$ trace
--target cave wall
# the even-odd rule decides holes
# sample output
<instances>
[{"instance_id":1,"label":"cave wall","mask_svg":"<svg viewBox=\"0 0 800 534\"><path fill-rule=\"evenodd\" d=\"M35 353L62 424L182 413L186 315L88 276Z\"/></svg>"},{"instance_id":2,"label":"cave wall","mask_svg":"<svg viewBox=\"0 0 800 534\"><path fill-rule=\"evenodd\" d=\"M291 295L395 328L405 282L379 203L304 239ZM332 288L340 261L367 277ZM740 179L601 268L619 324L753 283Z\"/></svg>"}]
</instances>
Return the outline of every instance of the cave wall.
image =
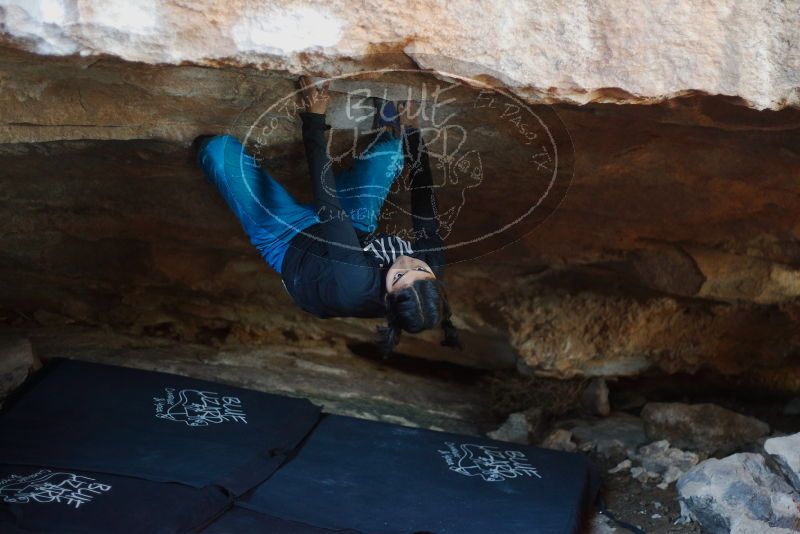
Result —
<instances>
[{"instance_id":1,"label":"cave wall","mask_svg":"<svg viewBox=\"0 0 800 534\"><path fill-rule=\"evenodd\" d=\"M624 45L654 46L622 31L628 42L607 40L604 58L620 62L617 69L590 60L567 69L555 51L513 66L491 61L493 78L539 109L557 114L574 147L569 186L556 210L528 233L504 248L450 266L447 281L457 323L464 332L468 350L458 354L438 347L438 333L404 337L399 352L490 369L517 368L524 372L558 377L635 375L652 369L673 372L707 368L787 388L799 387L797 322L800 267L797 214L800 207L800 114L791 95L797 95L797 58L781 44L799 19L788 3L768 3L772 33L743 40L739 28L743 6L720 7L707 16L730 34L710 33L691 43L708 51L707 57L690 56L678 80L665 78L667 73L633 69ZM0 307L5 323L100 325L129 332L216 345L272 345L359 350L372 339L375 320L316 320L293 307L280 282L247 242L234 218L194 164L188 144L198 133L225 132L242 137L265 103L293 91L294 71L361 68L350 56L371 50L350 25L347 44L313 44L301 50L280 50L269 44L245 45L220 35L236 21L218 7L189 12L178 2L157 3L160 15L186 16L175 33L158 26L136 30L91 8L92 2L63 2L69 25L9 2L1 5L5 45L0 54ZM458 224L467 233L514 208L528 163L509 154L505 137L485 135L472 140L485 154L503 154L487 171L492 187L470 199ZM426 53L456 52L471 62L486 58L479 44L465 45L471 22L465 17L448 48L432 39L411 39L405 25L377 41L401 50L411 68L425 67ZM269 144L266 159L270 171L299 196L307 194L298 125L289 121ZM595 36L624 24L610 9L584 17L583 31ZM551 41L532 31L513 31L518 47ZM657 45L665 58L680 51L677 34ZM568 20L562 5L546 3L557 21ZM488 27L502 27L494 11L484 15ZM698 33L695 18L686 18L684 33ZM663 16L685 17L677 7ZM762 62L745 61L760 50ZM243 1L239 15L253 6ZM212 34L195 35L201 26Z\"/></svg>"}]
</instances>

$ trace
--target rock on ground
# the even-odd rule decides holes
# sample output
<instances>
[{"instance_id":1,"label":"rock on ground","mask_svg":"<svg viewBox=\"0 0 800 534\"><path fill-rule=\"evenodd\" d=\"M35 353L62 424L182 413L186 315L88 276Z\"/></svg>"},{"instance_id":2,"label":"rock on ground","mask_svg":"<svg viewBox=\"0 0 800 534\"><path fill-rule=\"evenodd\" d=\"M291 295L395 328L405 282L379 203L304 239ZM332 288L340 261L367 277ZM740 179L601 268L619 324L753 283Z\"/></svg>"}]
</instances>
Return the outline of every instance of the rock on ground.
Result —
<instances>
[{"instance_id":1,"label":"rock on ground","mask_svg":"<svg viewBox=\"0 0 800 534\"><path fill-rule=\"evenodd\" d=\"M677 480L687 471L696 465L700 458L696 453L684 451L671 447L669 441L662 440L639 448L637 452L631 455L631 459L638 461L646 472L657 475L660 479L659 487L664 489Z\"/></svg>"},{"instance_id":2,"label":"rock on ground","mask_svg":"<svg viewBox=\"0 0 800 534\"><path fill-rule=\"evenodd\" d=\"M577 445L572 439L572 433L564 429L556 429L549 434L540 442L539 446L544 448L569 452L575 452L577 449Z\"/></svg>"},{"instance_id":3,"label":"rock on ground","mask_svg":"<svg viewBox=\"0 0 800 534\"><path fill-rule=\"evenodd\" d=\"M603 457L613 460L620 460L628 456L628 454L647 441L642 421L638 418L624 413L614 413L608 417L591 421L562 422L559 426L566 426L571 433L578 447L585 452L593 452Z\"/></svg>"},{"instance_id":4,"label":"rock on ground","mask_svg":"<svg viewBox=\"0 0 800 534\"><path fill-rule=\"evenodd\" d=\"M491 439L521 444L529 444L531 436L536 434L541 422L542 414L541 409L535 408L524 412L512 413L503 424L497 429L487 434Z\"/></svg>"},{"instance_id":5,"label":"rock on ground","mask_svg":"<svg viewBox=\"0 0 800 534\"><path fill-rule=\"evenodd\" d=\"M769 425L757 419L739 414L712 404L648 403L641 412L648 438L655 440L667 440L676 447L696 451L708 455L722 455L731 453L769 434Z\"/></svg>"},{"instance_id":6,"label":"rock on ground","mask_svg":"<svg viewBox=\"0 0 800 534\"><path fill-rule=\"evenodd\" d=\"M593 378L583 391L581 395L581 402L583 409L592 415L607 416L610 414L611 410L609 399L609 388L604 378Z\"/></svg>"},{"instance_id":7,"label":"rock on ground","mask_svg":"<svg viewBox=\"0 0 800 534\"><path fill-rule=\"evenodd\" d=\"M737 521L747 520L761 522L768 526L787 529L800 528L800 498L783 478L771 471L766 465L763 457L754 453L739 453L723 459L709 459L697 465L678 480L677 487L680 499L692 518L698 521L712 534L728 534Z\"/></svg>"},{"instance_id":8,"label":"rock on ground","mask_svg":"<svg viewBox=\"0 0 800 534\"><path fill-rule=\"evenodd\" d=\"M772 438L767 440L764 444L764 449L778 465L786 478L796 491L800 492L800 433L792 435Z\"/></svg>"},{"instance_id":9,"label":"rock on ground","mask_svg":"<svg viewBox=\"0 0 800 534\"><path fill-rule=\"evenodd\" d=\"M27 377L30 370L35 364L35 358L32 346L28 339L22 339L4 340L0 339L0 401L21 384Z\"/></svg>"}]
</instances>

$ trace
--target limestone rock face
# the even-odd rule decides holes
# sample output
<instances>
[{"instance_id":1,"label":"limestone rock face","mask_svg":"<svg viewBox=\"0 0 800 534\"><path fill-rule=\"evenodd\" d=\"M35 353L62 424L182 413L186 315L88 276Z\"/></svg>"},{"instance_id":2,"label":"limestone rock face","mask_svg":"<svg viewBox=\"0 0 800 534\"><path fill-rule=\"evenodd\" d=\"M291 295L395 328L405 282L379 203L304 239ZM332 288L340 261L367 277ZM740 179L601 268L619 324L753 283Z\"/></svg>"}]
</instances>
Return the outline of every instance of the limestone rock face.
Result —
<instances>
[{"instance_id":1,"label":"limestone rock face","mask_svg":"<svg viewBox=\"0 0 800 534\"><path fill-rule=\"evenodd\" d=\"M656 294L636 298L595 288L562 288L523 277L515 285L516 289L499 308L509 326L511 342L521 355L520 368L551 376L594 375L634 375L654 367L670 372L701 369L711 363L710 354L716 369L731 373L739 373L754 363L747 355L756 355L760 366L769 366L790 355L799 342L792 333L792 318L787 312L741 303L729 304L682 300ZM771 335L777 329L786 333L777 339Z\"/></svg>"},{"instance_id":2,"label":"limestone rock face","mask_svg":"<svg viewBox=\"0 0 800 534\"><path fill-rule=\"evenodd\" d=\"M445 280L466 349L463 353L440 348L440 331L403 337L398 353L485 369L513 369L553 377L606 377L709 370L741 376L759 387L800 390L797 321L800 316L800 185L797 30L800 14L794 2L767 1L630 5L620 1L581 5L553 1L535 4L415 1L402 7L366 0L355 9L347 3L220 1L0 1L0 321L14 323L102 325L123 332L216 346L290 343L304 349L337 347L348 355L370 356L376 321L314 319L296 308L192 159L188 144L199 134L228 133L244 139L269 104L292 93L297 72L334 75L395 65L403 73L369 82L396 95L417 82L471 76L448 109L459 115L470 136L463 149L481 154L487 179L480 191L444 190L443 201L465 200L453 235L476 235L527 206L530 165L500 115L479 117L469 103L478 80L509 91L539 115L556 117L573 156L563 163L565 183L548 216L498 246L453 259ZM281 117L259 156L265 168L302 201L310 200L298 124ZM353 88L342 79L335 81L329 118L335 139L349 131L343 104Z\"/></svg>"},{"instance_id":3,"label":"limestone rock face","mask_svg":"<svg viewBox=\"0 0 800 534\"><path fill-rule=\"evenodd\" d=\"M796 3L777 0L667 3L633 3L617 0L589 5L550 0L532 5L507 1L477 4L466 0L444 3L431 0L419 0L391 6L376 0L362 2L298 0L266 4L257 0L199 1L188 4L175 0L80 0L0 1L0 22L7 38L41 54L108 54L128 60L155 64L252 65L276 70L337 69L336 64L325 67L327 60L362 55L382 49L402 51L423 67L449 71L466 76L492 75L519 93L541 101L653 101L691 91L738 96L757 108L777 108L800 103L800 59L794 47L800 22L800 11Z\"/></svg>"}]
</instances>

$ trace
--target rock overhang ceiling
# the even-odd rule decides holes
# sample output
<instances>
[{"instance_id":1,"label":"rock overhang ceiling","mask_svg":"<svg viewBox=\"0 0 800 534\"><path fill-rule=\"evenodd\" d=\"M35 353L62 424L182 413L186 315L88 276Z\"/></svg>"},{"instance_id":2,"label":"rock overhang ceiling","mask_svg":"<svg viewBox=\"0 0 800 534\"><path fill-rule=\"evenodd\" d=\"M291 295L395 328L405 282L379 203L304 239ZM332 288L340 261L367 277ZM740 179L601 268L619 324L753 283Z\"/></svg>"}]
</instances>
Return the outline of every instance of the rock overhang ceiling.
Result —
<instances>
[{"instance_id":1,"label":"rock overhang ceiling","mask_svg":"<svg viewBox=\"0 0 800 534\"><path fill-rule=\"evenodd\" d=\"M435 71L427 76L442 81L455 74L501 87L542 113L554 113L567 133L574 157L567 169L569 184L552 215L500 250L452 267L448 280L458 322L469 341L466 355L440 350L436 335L405 339L400 351L488 368L510 367L549 376L630 375L655 370L674 372L709 368L731 374L759 369L766 379L797 384L795 323L800 282L797 214L800 202L800 114L797 110L798 54L792 53L800 16L787 2L700 4L566 8L556 1L539 5L535 11L502 2L478 9L475 4L420 2L407 9L363 1L357 13L349 4L261 3L105 2L44 2L0 2L4 47L0 67L4 179L1 184L3 306L29 313L45 310L51 320L110 325L189 339L216 337L237 341L275 342L300 338L309 343L351 345L372 340L372 322L311 320L294 308L191 161L187 146L196 135L224 131L243 137L266 104L291 93L296 72L330 75L388 66ZM493 184L464 207L458 229L472 235L506 212L520 209L519 181L530 173L530 163L514 156L497 122L473 115L469 128ZM262 154L271 171L299 196L306 194L303 161L296 124L285 122ZM394 74L384 86L400 90L416 76ZM335 104L330 119L338 132L346 129ZM352 87L340 79L336 95L341 100ZM291 28L294 39L278 39Z\"/></svg>"}]
</instances>

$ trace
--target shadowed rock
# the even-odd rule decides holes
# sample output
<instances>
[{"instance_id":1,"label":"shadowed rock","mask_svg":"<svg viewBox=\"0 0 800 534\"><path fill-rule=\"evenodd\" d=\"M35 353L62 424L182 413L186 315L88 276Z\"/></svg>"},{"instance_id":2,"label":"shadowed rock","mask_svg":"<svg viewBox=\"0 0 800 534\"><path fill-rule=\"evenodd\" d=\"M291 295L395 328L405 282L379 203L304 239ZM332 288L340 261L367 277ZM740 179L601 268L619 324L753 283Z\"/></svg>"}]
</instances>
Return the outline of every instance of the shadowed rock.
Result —
<instances>
[{"instance_id":1,"label":"shadowed rock","mask_svg":"<svg viewBox=\"0 0 800 534\"><path fill-rule=\"evenodd\" d=\"M769 425L754 418L739 414L712 404L648 403L642 410L641 414L648 437L653 440L667 440L676 447L700 452L706 455L729 454L769 434Z\"/></svg>"},{"instance_id":2,"label":"shadowed rock","mask_svg":"<svg viewBox=\"0 0 800 534\"><path fill-rule=\"evenodd\" d=\"M543 70L519 67L519 47L493 59L494 83L519 95L540 116L558 117L575 155L558 170L571 179L547 218L512 236L502 249L449 267L448 292L467 351L456 354L439 346L439 332L403 337L399 353L486 369L512 369L552 377L637 375L646 371L693 372L707 368L743 377L773 390L800 387L800 370L792 357L800 348L796 325L800 312L799 187L796 177L800 111L791 107L795 93L751 81L744 72L796 73L793 55L772 48L756 62L738 62L768 44L754 32L727 31L743 19L727 16L723 32L707 36L732 55L722 64L736 71L734 86L706 69L692 70L698 85L675 88L681 96L636 91L634 85L667 75L666 71L641 76L618 65L616 90L596 86L607 74L608 62L595 63L584 83L542 82ZM355 58L365 45L363 28L348 25L346 60L337 46L309 54L250 43L254 21L275 22L270 13L227 10L223 21L175 2L160 2L159 18L192 29L178 33L158 23L143 33L127 26L127 20L56 0L64 19L42 20L42 12L19 3L3 7L0 79L7 80L0 95L0 155L4 168L0 190L0 309L52 322L102 325L135 333L156 333L185 341L217 344L297 339L320 348L330 341L351 346L372 343L376 321L321 321L299 313L192 160L187 146L195 135L224 132L244 138L270 105L293 92L294 72L348 72L386 66L387 57ZM484 234L501 220L530 208L530 164L501 114L479 116L468 102L478 89L462 87L451 105L469 134L463 154L480 155L486 180L468 191L453 228L453 239ZM308 178L297 121L269 113L275 124L257 156L294 195L308 201ZM399 96L410 85L441 80L418 66L434 66L424 54L453 53L469 61L480 44L470 37L467 54L463 42L421 50L422 43L387 43L395 61L409 73L364 82ZM335 142L352 129L342 106L353 87L343 81L332 88L331 118ZM770 18L776 37L797 25L795 12L780 12ZM618 41L597 48L623 64L630 50ZM505 21L502 3L479 16L481 27ZM574 28L617 26L604 9L599 19L581 19ZM429 5L400 19L428 26ZM650 31L664 30L648 8L637 8ZM443 206L462 200L462 188L443 188ZM572 20L572 12L555 5L546 7L555 20ZM729 8L760 20L765 13L736 5ZM778 110L760 112L742 105L744 100ZM542 104L556 100L590 102L583 106ZM397 18L370 5L377 19ZM390 24L392 39L409 30ZM704 29L719 15L714 11L701 21ZM522 18L543 16L538 10L523 10ZM676 52L669 41L658 42L665 52ZM730 97L702 95L703 87ZM468 25L471 15L447 21ZM690 3L692 14L708 8Z\"/></svg>"},{"instance_id":3,"label":"shadowed rock","mask_svg":"<svg viewBox=\"0 0 800 534\"><path fill-rule=\"evenodd\" d=\"M0 339L0 401L20 385L27 377L29 372L35 364L35 358L31 344L28 339Z\"/></svg>"}]
</instances>

